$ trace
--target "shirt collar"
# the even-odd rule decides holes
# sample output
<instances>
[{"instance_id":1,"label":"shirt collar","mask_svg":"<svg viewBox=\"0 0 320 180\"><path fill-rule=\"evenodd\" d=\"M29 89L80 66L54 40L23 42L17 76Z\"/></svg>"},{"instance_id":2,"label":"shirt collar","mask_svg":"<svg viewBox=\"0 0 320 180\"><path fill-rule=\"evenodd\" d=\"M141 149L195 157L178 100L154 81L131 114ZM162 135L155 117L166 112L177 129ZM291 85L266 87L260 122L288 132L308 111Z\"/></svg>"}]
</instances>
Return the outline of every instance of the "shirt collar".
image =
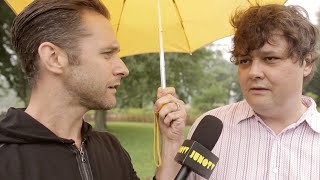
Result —
<instances>
[{"instance_id":1,"label":"shirt collar","mask_svg":"<svg viewBox=\"0 0 320 180\"><path fill-rule=\"evenodd\" d=\"M253 116L255 116L255 112L253 110L247 102L248 101L244 100L239 102L238 106L239 106L243 107L241 109L237 108L236 107L235 117L234 119L236 124L237 124L252 117Z\"/></svg>"},{"instance_id":2,"label":"shirt collar","mask_svg":"<svg viewBox=\"0 0 320 180\"><path fill-rule=\"evenodd\" d=\"M303 114L299 121L301 120L301 122L305 120L312 129L318 133L320 133L320 114L317 109L317 106L315 102L312 98L305 96L303 96L302 99L302 103L307 107L308 107L307 111Z\"/></svg>"},{"instance_id":3,"label":"shirt collar","mask_svg":"<svg viewBox=\"0 0 320 180\"><path fill-rule=\"evenodd\" d=\"M317 106L315 102L312 98L306 96L302 96L302 103L307 107L308 107L307 111L305 112L297 122L297 124L299 124L305 121L308 123L308 124L315 132L320 133L320 114L317 110ZM235 121L237 124L252 117L253 116L257 117L256 113L254 111L246 101L245 100L240 102L243 106L245 110L246 111L240 110L242 111L237 111L235 115Z\"/></svg>"}]
</instances>

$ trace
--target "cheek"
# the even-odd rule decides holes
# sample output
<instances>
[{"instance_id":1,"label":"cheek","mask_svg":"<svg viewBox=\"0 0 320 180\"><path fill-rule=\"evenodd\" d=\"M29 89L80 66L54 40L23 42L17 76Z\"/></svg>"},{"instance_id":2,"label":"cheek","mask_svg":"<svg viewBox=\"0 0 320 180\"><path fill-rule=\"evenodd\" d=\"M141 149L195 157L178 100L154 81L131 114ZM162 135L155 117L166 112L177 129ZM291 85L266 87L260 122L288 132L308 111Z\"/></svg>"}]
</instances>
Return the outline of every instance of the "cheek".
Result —
<instances>
[{"instance_id":1,"label":"cheek","mask_svg":"<svg viewBox=\"0 0 320 180\"><path fill-rule=\"evenodd\" d=\"M242 74L240 70L239 71L239 67L237 73L237 74L239 82L240 82L242 78Z\"/></svg>"},{"instance_id":2,"label":"cheek","mask_svg":"<svg viewBox=\"0 0 320 180\"><path fill-rule=\"evenodd\" d=\"M268 82L271 86L274 91L275 92L280 93L277 95L281 96L278 98L284 97L292 93L289 92L293 92L301 88L303 79L301 75L301 77L299 77L299 73L301 73L291 69L283 69L279 71L273 71L273 73L270 73L266 74L266 79L267 77Z\"/></svg>"},{"instance_id":3,"label":"cheek","mask_svg":"<svg viewBox=\"0 0 320 180\"><path fill-rule=\"evenodd\" d=\"M89 73L91 74L87 76L92 76L93 78L102 79L106 76L108 75L109 71L109 69L108 69L106 64L102 63L95 63L97 64L93 64L90 68L87 69L87 73Z\"/></svg>"},{"instance_id":4,"label":"cheek","mask_svg":"<svg viewBox=\"0 0 320 180\"><path fill-rule=\"evenodd\" d=\"M294 83L300 80L301 78L298 77L298 75L300 72L287 68L287 69L285 68L277 71L273 71L273 73L269 73L265 76L267 76L269 81L273 84L282 85L293 83Z\"/></svg>"},{"instance_id":5,"label":"cheek","mask_svg":"<svg viewBox=\"0 0 320 180\"><path fill-rule=\"evenodd\" d=\"M103 76L105 76L111 73L112 71L113 64L109 61L104 59L103 58L100 62L95 64L94 67L93 71L95 71Z\"/></svg>"},{"instance_id":6,"label":"cheek","mask_svg":"<svg viewBox=\"0 0 320 180\"><path fill-rule=\"evenodd\" d=\"M243 89L245 87L248 77L243 71L239 71L238 69L238 80L241 88Z\"/></svg>"}]
</instances>

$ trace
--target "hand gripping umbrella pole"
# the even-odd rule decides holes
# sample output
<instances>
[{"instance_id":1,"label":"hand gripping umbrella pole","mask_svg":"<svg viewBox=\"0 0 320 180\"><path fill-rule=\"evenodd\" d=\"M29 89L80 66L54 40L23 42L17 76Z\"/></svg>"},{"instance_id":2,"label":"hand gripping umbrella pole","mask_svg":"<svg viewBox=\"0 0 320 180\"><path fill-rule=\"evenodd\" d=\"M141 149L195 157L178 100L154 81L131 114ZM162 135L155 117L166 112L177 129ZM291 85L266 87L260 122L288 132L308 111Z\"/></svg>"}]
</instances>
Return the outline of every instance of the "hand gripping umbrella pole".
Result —
<instances>
[{"instance_id":1,"label":"hand gripping umbrella pole","mask_svg":"<svg viewBox=\"0 0 320 180\"><path fill-rule=\"evenodd\" d=\"M163 42L163 33L161 16L160 1L161 0L158 0L158 22L159 34L160 52L159 51L160 59L160 72L161 86L162 88L166 88L166 84L165 67L164 53ZM155 165L158 167L162 164L161 160L160 135L159 130L158 113L155 113L154 116L154 138L153 145L154 149L152 150L154 151L153 153Z\"/></svg>"}]
</instances>

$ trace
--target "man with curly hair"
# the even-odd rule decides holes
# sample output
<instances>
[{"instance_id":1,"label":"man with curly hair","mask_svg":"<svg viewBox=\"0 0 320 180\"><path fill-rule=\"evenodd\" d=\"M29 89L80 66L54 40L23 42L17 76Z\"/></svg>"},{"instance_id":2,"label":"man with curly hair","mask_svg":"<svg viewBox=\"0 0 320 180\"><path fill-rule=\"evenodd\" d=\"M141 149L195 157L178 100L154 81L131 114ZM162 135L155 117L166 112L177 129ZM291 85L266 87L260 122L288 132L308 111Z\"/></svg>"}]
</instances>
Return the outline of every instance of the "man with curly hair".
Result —
<instances>
[{"instance_id":1,"label":"man with curly hair","mask_svg":"<svg viewBox=\"0 0 320 180\"><path fill-rule=\"evenodd\" d=\"M195 122L190 132L190 136L204 115L213 115L223 120L224 128L213 152L220 159L210 179L229 180L247 179L252 180L293 180L320 179L320 115L316 108L317 106L313 99L303 95L303 85L311 79L315 71L319 55L319 30L309 22L306 11L302 7L271 4L262 6L257 5L245 10L238 10L231 19L231 23L235 29L235 34L233 39L234 45L232 53L234 62L238 67L238 78L244 100L239 102L208 111ZM198 175L191 174L189 179L201 179Z\"/></svg>"},{"instance_id":2,"label":"man with curly hair","mask_svg":"<svg viewBox=\"0 0 320 180\"><path fill-rule=\"evenodd\" d=\"M132 165L129 154L121 145L115 136L107 132L97 132L91 129L91 125L83 120L83 115L90 110L112 109L116 103L116 93L122 79L130 73L118 54L120 48L109 20L109 12L99 0L35 0L15 18L12 28L12 42L23 69L30 83L31 91L30 101L26 109L10 108L0 124L0 180L7 180L134 180L139 179ZM173 178L179 166L173 158L182 142L186 113L184 103L175 97L175 88L160 88L154 108L155 112L159 114L159 125L162 136L162 165L157 169L156 178L165 180Z\"/></svg>"}]
</instances>

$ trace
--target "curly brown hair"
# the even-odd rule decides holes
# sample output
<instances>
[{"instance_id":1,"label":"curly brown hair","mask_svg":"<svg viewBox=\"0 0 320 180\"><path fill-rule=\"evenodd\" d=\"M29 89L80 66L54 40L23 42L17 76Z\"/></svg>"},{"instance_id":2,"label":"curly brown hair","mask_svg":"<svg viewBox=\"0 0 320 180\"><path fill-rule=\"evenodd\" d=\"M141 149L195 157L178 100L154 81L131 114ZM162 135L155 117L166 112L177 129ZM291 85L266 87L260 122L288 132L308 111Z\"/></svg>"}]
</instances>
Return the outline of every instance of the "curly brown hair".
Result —
<instances>
[{"instance_id":1,"label":"curly brown hair","mask_svg":"<svg viewBox=\"0 0 320 180\"><path fill-rule=\"evenodd\" d=\"M12 26L12 43L17 54L21 62L22 69L25 73L28 80L31 86L35 86L38 73L38 47L44 42L50 42L65 50L68 55L70 65L71 64L77 64L78 44L79 38L85 35L84 29L81 23L83 11L88 10L98 13L109 19L110 17L109 12L99 0L35 0L25 8L15 19Z\"/></svg>"},{"instance_id":2,"label":"curly brown hair","mask_svg":"<svg viewBox=\"0 0 320 180\"><path fill-rule=\"evenodd\" d=\"M312 56L311 62L313 66L311 74L304 78L304 82L311 80L316 69L316 61L318 61L319 55L319 31L316 26L310 23L306 10L299 6L287 6L275 4L261 6L259 5L253 6L246 10L237 10L230 20L235 32L233 39L234 46L232 52L232 57L231 61L236 64L238 64L237 57L250 54L254 50L261 48L266 43L270 43L271 37L275 31L282 32L288 44L288 57L297 57L298 60L301 66L306 55L311 54Z\"/></svg>"}]
</instances>

